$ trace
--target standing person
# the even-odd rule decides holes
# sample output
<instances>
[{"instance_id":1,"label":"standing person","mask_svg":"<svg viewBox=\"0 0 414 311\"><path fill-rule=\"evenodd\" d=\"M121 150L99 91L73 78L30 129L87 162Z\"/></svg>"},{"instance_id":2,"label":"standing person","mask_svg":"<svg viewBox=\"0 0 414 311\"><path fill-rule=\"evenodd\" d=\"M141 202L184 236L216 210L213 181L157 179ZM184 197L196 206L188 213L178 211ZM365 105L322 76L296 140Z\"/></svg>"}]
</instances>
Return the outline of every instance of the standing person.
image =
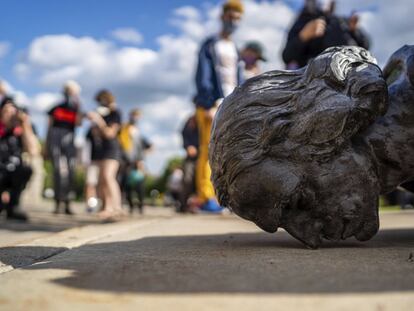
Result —
<instances>
[{"instance_id":1,"label":"standing person","mask_svg":"<svg viewBox=\"0 0 414 311\"><path fill-rule=\"evenodd\" d=\"M327 48L335 46L350 45L360 46L367 49L369 48L369 40L367 36L359 27L359 20L358 15L354 14L349 18L345 18L339 17L334 14L335 8L335 1L331 1L327 10L323 11L316 0L305 0L305 5L303 9L289 32L287 42L283 52L283 59L288 69L296 69L307 65L308 61L315 57Z\"/></svg>"},{"instance_id":2,"label":"standing person","mask_svg":"<svg viewBox=\"0 0 414 311\"><path fill-rule=\"evenodd\" d=\"M184 161L183 168L183 183L181 197L181 203L179 212L185 213L189 211L190 207L188 203L190 197L196 192L195 177L197 160L198 156L199 142L198 128L195 114L194 116L193 114L186 122L182 131L183 146L186 152L186 157Z\"/></svg>"},{"instance_id":3,"label":"standing person","mask_svg":"<svg viewBox=\"0 0 414 311\"><path fill-rule=\"evenodd\" d=\"M74 180L76 164L76 148L74 144L75 128L81 123L80 104L79 97L81 89L78 83L74 81L69 81L64 84L63 92L64 98L63 102L55 106L48 112L49 118L49 125L46 143L48 156L52 160L55 206L55 214L59 213L63 202L66 214L71 215L73 214L70 208L70 196L73 195L74 187Z\"/></svg>"},{"instance_id":4,"label":"standing person","mask_svg":"<svg viewBox=\"0 0 414 311\"><path fill-rule=\"evenodd\" d=\"M123 157L122 155L121 182L130 210L131 215L134 209L134 193L136 193L139 201L138 200L137 208L142 215L145 195L145 154L152 146L150 142L144 137L143 137L139 128L138 123L141 117L141 113L139 109L132 109L129 115L129 122L123 126L120 132L119 139L122 149Z\"/></svg>"},{"instance_id":5,"label":"standing person","mask_svg":"<svg viewBox=\"0 0 414 311\"><path fill-rule=\"evenodd\" d=\"M97 111L88 112L87 117L93 124L91 131L92 151L99 167L99 175L98 192L102 194L103 204L103 209L100 213L100 216L103 220L110 221L118 220L120 216L123 216L122 204L120 187L118 183L117 178L121 156L121 149L117 138L121 125L121 115L117 108L115 98L112 93L106 90L102 90L97 94L95 98L99 106Z\"/></svg>"},{"instance_id":6,"label":"standing person","mask_svg":"<svg viewBox=\"0 0 414 311\"><path fill-rule=\"evenodd\" d=\"M267 61L263 54L263 48L261 44L257 42L252 41L247 43L241 52L241 58L245 66L244 69L244 79L246 80L261 74L262 71L260 67L259 61Z\"/></svg>"},{"instance_id":7,"label":"standing person","mask_svg":"<svg viewBox=\"0 0 414 311\"><path fill-rule=\"evenodd\" d=\"M17 107L13 99L6 97L2 101L0 107L0 196L0 211L6 210L8 219L23 221L27 221L27 215L23 212L18 210L19 206L20 196L31 176L32 172L31 168L23 163L22 154L25 150L30 155L35 155L40 153L40 145L33 131L33 128L29 116Z\"/></svg>"},{"instance_id":8,"label":"standing person","mask_svg":"<svg viewBox=\"0 0 414 311\"><path fill-rule=\"evenodd\" d=\"M202 202L202 210L210 212L220 212L221 208L216 200L213 186L210 180L211 171L208 162L208 147L212 122L217 108L220 104L223 98L231 94L236 86L242 82L242 71L239 65L239 55L235 44L232 39L232 35L239 25L243 12L243 4L239 1L231 0L223 5L221 18L222 24L222 29L219 34L209 38L202 44L198 57L198 63L196 75L196 80L197 94L195 98L196 106L196 116L199 129L200 140L199 141L199 156L197 166L197 192Z\"/></svg>"}]
</instances>

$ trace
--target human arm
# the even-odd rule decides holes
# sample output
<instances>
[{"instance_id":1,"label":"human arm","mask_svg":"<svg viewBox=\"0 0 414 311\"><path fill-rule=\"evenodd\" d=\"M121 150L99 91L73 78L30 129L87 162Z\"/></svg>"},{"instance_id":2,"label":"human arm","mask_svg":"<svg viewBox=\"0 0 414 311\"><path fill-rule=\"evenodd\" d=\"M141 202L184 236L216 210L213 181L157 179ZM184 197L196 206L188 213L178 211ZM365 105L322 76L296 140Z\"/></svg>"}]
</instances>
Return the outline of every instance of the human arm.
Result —
<instances>
[{"instance_id":1,"label":"human arm","mask_svg":"<svg viewBox=\"0 0 414 311\"><path fill-rule=\"evenodd\" d=\"M30 118L27 114L23 112L19 112L18 116L21 123L22 129L23 130L22 135L22 139L23 149L29 153L29 155L34 156L39 155L41 151L41 147L39 142L33 130L32 124L30 120Z\"/></svg>"},{"instance_id":2,"label":"human arm","mask_svg":"<svg viewBox=\"0 0 414 311\"><path fill-rule=\"evenodd\" d=\"M87 115L88 119L96 125L96 127L105 139L112 139L116 138L120 129L120 120L115 120L109 124L107 124L105 120L96 112L89 112Z\"/></svg>"},{"instance_id":3,"label":"human arm","mask_svg":"<svg viewBox=\"0 0 414 311\"><path fill-rule=\"evenodd\" d=\"M196 84L197 92L196 101L196 105L202 107L207 110L213 107L217 99L215 94L213 79L213 69L214 65L210 49L212 42L208 41L203 44L200 50L198 57L198 61L196 73Z\"/></svg>"},{"instance_id":4,"label":"human arm","mask_svg":"<svg viewBox=\"0 0 414 311\"><path fill-rule=\"evenodd\" d=\"M286 45L282 55L285 64L289 64L293 62L301 63L304 57L305 51L310 41L321 37L325 34L326 28L326 21L322 18L317 18L304 23L299 20L294 25L289 33Z\"/></svg>"}]
</instances>

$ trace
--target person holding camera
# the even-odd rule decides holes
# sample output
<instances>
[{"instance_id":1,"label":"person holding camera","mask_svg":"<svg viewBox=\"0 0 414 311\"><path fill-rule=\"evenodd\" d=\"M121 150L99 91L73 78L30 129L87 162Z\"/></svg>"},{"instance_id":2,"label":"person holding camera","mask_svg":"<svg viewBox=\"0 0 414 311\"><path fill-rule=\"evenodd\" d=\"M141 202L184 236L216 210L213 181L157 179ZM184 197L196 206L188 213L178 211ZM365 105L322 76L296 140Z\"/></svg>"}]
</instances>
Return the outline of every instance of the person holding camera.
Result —
<instances>
[{"instance_id":1,"label":"person holding camera","mask_svg":"<svg viewBox=\"0 0 414 311\"><path fill-rule=\"evenodd\" d=\"M294 70L307 65L310 59L315 57L329 47L349 45L359 46L369 50L369 37L359 28L359 19L358 15L354 14L349 18L340 17L335 15L335 1L331 1L327 9L322 10L317 0L305 0L305 6L289 32L286 45L284 49L282 57L288 69Z\"/></svg>"},{"instance_id":2,"label":"person holding camera","mask_svg":"<svg viewBox=\"0 0 414 311\"><path fill-rule=\"evenodd\" d=\"M76 163L76 148L74 144L75 129L81 122L80 104L79 97L81 89L79 85L74 81L69 81L65 83L63 91L64 101L52 108L48 113L49 117L49 125L46 144L47 148L47 156L52 160L55 206L55 213L59 214L62 202L65 208L65 212L68 216L72 214L70 207L70 197L74 189L74 182Z\"/></svg>"},{"instance_id":3,"label":"person holding camera","mask_svg":"<svg viewBox=\"0 0 414 311\"><path fill-rule=\"evenodd\" d=\"M20 197L28 182L32 174L31 168L24 163L22 157L23 152L28 152L32 157L40 153L40 145L34 133L30 118L25 112L18 108L13 99L9 97L5 97L1 102L0 107L0 192L1 196L0 203L0 212L4 209L7 213L7 218L12 220L27 221L28 217L25 213L19 210L19 205Z\"/></svg>"}]
</instances>

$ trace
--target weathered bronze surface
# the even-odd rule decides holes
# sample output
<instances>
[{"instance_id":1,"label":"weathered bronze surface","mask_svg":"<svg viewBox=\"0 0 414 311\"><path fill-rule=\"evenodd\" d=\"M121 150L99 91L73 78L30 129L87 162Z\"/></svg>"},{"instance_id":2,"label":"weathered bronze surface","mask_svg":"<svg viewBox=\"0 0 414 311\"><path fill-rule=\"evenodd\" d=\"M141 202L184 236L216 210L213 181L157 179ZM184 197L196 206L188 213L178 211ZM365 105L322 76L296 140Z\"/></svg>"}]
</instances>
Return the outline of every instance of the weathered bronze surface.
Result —
<instances>
[{"instance_id":1,"label":"weathered bronze surface","mask_svg":"<svg viewBox=\"0 0 414 311\"><path fill-rule=\"evenodd\" d=\"M391 190L414 177L414 46L405 46L393 55L385 69L383 75L375 60L366 50L356 47L342 47L330 48L316 58L306 67L297 71L272 71L249 80L236 90L220 106L213 125L210 147L210 162L212 170L212 178L220 204L230 208L241 217L254 222L266 232L275 232L280 226L311 248L319 247L323 239L338 240L355 236L360 242L372 238L379 229L378 210L378 199L380 194Z\"/></svg>"}]
</instances>

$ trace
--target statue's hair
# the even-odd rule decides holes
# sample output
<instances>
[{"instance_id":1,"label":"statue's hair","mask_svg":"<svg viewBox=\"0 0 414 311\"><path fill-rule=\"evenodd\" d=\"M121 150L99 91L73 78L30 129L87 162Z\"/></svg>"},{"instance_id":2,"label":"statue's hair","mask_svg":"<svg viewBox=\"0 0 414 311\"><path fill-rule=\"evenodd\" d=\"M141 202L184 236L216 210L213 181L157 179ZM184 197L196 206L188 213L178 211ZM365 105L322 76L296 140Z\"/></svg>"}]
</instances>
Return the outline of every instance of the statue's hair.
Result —
<instances>
[{"instance_id":1,"label":"statue's hair","mask_svg":"<svg viewBox=\"0 0 414 311\"><path fill-rule=\"evenodd\" d=\"M362 48L333 48L327 50L307 67L296 71L271 71L249 80L227 97L219 109L213 125L210 147L210 163L212 167L212 180L220 203L228 207L228 196L227 189L237 176L245 170L258 164L269 157L276 158L283 158L294 151L286 149L284 143L288 138L289 130L299 122L299 111L305 111L313 107L315 98L322 92L331 90L332 95L343 95L337 90L328 88L325 84L312 86L311 82L317 78L322 79L330 79L338 85L345 83L346 76L352 62L360 62L364 61L372 63L376 61L368 54L360 55ZM299 153L310 154L317 149L319 154L334 152L346 140L340 136L336 144L327 144L322 148L313 149L310 142L305 140L297 145ZM347 63L343 60L346 53ZM303 94L309 94L305 100ZM356 124L356 128L362 125Z\"/></svg>"},{"instance_id":2,"label":"statue's hair","mask_svg":"<svg viewBox=\"0 0 414 311\"><path fill-rule=\"evenodd\" d=\"M299 92L304 88L303 71L292 71L288 72L272 71L247 81L243 86L243 91L239 90L231 95L220 108L220 112L213 125L212 138L217 144L210 144L210 162L218 165L218 171L213 172L212 178L221 204L226 205L227 201L225 189L242 171L259 163L266 157L266 153L271 144L276 144L278 140L282 140L291 120L291 116L296 110L294 97L298 96L295 91ZM215 138L214 135L220 135L225 132L233 133L224 140L220 137ZM225 116L220 120L220 116Z\"/></svg>"}]
</instances>

